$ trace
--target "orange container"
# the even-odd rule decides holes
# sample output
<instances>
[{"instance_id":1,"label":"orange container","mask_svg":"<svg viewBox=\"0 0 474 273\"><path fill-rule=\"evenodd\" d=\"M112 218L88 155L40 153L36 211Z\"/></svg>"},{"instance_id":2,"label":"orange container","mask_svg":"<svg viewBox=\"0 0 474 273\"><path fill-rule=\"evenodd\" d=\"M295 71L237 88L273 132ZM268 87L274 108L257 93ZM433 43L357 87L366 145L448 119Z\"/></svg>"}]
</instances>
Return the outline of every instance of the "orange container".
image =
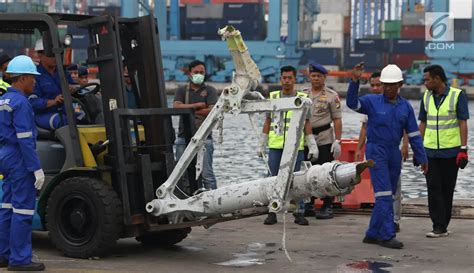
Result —
<instances>
[{"instance_id":1,"label":"orange container","mask_svg":"<svg viewBox=\"0 0 474 273\"><path fill-rule=\"evenodd\" d=\"M368 168L362 174L362 180L355 188L350 194L344 196L344 202L339 202L336 197L334 201L334 207L348 208L353 209L373 207L374 201L374 194L373 189L370 178L370 174ZM341 139L341 154L336 160L347 162L354 162L358 139ZM318 198L315 202L315 206L319 208L322 204L322 201ZM365 150L365 144L363 148L363 153Z\"/></svg>"}]
</instances>

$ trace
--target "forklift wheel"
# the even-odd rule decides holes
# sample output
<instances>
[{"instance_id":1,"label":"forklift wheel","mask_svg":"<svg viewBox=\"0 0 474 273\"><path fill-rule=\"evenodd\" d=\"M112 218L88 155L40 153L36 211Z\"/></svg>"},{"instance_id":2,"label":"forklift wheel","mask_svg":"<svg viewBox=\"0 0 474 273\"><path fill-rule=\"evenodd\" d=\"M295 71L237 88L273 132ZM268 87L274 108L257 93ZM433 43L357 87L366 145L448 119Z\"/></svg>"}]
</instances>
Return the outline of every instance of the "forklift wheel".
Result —
<instances>
[{"instance_id":1,"label":"forklift wheel","mask_svg":"<svg viewBox=\"0 0 474 273\"><path fill-rule=\"evenodd\" d=\"M73 177L63 181L53 190L47 204L46 215L46 226L49 231L50 238L53 243L65 256L77 258L86 258L100 256L113 246L119 238L119 235L122 230L122 208L121 203L116 193L111 187L100 180L88 177Z\"/></svg>"},{"instance_id":2,"label":"forklift wheel","mask_svg":"<svg viewBox=\"0 0 474 273\"><path fill-rule=\"evenodd\" d=\"M183 228L181 229L167 230L160 232L153 233L140 236L135 239L143 244L142 245L149 247L168 247L176 244L180 242L186 238L191 231L191 228Z\"/></svg>"}]
</instances>

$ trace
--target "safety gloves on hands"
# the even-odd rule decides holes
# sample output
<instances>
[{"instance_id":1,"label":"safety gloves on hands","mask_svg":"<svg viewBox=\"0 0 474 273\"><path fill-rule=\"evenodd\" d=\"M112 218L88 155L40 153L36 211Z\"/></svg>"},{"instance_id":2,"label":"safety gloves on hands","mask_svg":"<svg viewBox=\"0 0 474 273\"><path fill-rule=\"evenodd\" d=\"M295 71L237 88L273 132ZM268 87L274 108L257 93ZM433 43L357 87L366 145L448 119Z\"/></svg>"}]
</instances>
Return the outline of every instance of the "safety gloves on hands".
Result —
<instances>
[{"instance_id":1,"label":"safety gloves on hands","mask_svg":"<svg viewBox=\"0 0 474 273\"><path fill-rule=\"evenodd\" d=\"M334 159L336 159L340 156L341 152L341 147L340 140L335 140L332 145L331 148L331 152L333 155Z\"/></svg>"},{"instance_id":2,"label":"safety gloves on hands","mask_svg":"<svg viewBox=\"0 0 474 273\"><path fill-rule=\"evenodd\" d=\"M468 158L467 149L461 149L458 153L456 158L456 162L457 166L461 169L464 169L466 166L468 162Z\"/></svg>"},{"instance_id":3,"label":"safety gloves on hands","mask_svg":"<svg viewBox=\"0 0 474 273\"><path fill-rule=\"evenodd\" d=\"M308 147L308 159L312 161L318 160L317 159L319 155L319 151L315 138L313 134L311 134L305 136L305 141Z\"/></svg>"},{"instance_id":4,"label":"safety gloves on hands","mask_svg":"<svg viewBox=\"0 0 474 273\"><path fill-rule=\"evenodd\" d=\"M268 134L262 133L259 140L259 149L257 153L259 157L264 157L264 156L266 153L266 148L268 144Z\"/></svg>"},{"instance_id":5,"label":"safety gloves on hands","mask_svg":"<svg viewBox=\"0 0 474 273\"><path fill-rule=\"evenodd\" d=\"M34 171L34 175L36 180L34 184L35 188L38 190L40 190L42 187L45 180L45 176L43 170L41 169Z\"/></svg>"}]
</instances>

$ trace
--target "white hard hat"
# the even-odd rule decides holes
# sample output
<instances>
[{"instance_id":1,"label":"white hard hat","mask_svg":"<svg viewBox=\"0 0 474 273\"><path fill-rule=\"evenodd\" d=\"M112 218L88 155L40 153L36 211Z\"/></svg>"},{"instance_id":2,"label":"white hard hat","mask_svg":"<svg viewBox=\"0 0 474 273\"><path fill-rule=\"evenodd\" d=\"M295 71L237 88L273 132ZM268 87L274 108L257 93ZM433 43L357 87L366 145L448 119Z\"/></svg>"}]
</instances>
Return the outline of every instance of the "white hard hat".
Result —
<instances>
[{"instance_id":1,"label":"white hard hat","mask_svg":"<svg viewBox=\"0 0 474 273\"><path fill-rule=\"evenodd\" d=\"M396 65L392 64L388 65L382 69L380 78L380 82L385 83L395 83L403 81L403 77L401 69Z\"/></svg>"},{"instance_id":2,"label":"white hard hat","mask_svg":"<svg viewBox=\"0 0 474 273\"><path fill-rule=\"evenodd\" d=\"M34 50L37 51L43 51L44 49L43 45L43 41L41 37L40 39L39 39L36 41Z\"/></svg>"}]
</instances>

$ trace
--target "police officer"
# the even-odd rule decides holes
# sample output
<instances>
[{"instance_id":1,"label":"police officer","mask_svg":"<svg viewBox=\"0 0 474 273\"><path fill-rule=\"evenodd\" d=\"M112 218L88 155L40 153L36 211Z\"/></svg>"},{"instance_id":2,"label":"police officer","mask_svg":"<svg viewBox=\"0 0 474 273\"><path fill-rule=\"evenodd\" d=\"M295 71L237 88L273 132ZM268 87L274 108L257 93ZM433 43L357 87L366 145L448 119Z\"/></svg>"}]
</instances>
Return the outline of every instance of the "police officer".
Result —
<instances>
[{"instance_id":1,"label":"police officer","mask_svg":"<svg viewBox=\"0 0 474 273\"><path fill-rule=\"evenodd\" d=\"M32 246L31 242L32 230L32 220L35 210L35 200L36 190L40 190L44 182L45 177L35 150L37 133L33 110L27 99L28 95L32 93L35 82L35 75L39 75L33 61L27 56L21 55L16 57L9 63L7 71L12 77L12 86L7 89L7 93L0 98L0 172L4 174L3 196L1 201L0 216L0 267L7 267L11 271L39 271L45 268L43 264L32 262Z\"/></svg>"},{"instance_id":2,"label":"police officer","mask_svg":"<svg viewBox=\"0 0 474 273\"><path fill-rule=\"evenodd\" d=\"M0 56L0 96L4 94L6 91L9 86L10 88L10 83L5 72L8 64L11 59L8 55L5 54Z\"/></svg>"},{"instance_id":3,"label":"police officer","mask_svg":"<svg viewBox=\"0 0 474 273\"><path fill-rule=\"evenodd\" d=\"M422 141L413 109L409 102L397 94L403 82L402 72L398 66L391 64L382 69L380 80L383 84L384 94L369 94L358 98L359 82L355 76L349 85L346 101L348 107L360 113L368 115L366 158L375 160L375 166L370 169L370 174L375 196L375 203L372 213L369 227L363 240L364 243L375 244L385 247L398 249L403 248L403 243L396 239L395 227L393 223L393 196L396 192L401 169L401 154L399 145L405 129L413 151L416 157L422 165L424 172L428 170L426 155L422 145ZM362 70L364 65L360 64L355 69Z\"/></svg>"},{"instance_id":4,"label":"police officer","mask_svg":"<svg viewBox=\"0 0 474 273\"><path fill-rule=\"evenodd\" d=\"M459 168L463 169L468 162L467 149L468 130L467 125L467 119L470 119L466 94L459 89L451 87L447 84L447 79L443 68L438 65L432 65L424 68L424 82L427 89L424 94L420 107L420 112L419 116L421 133L424 138L424 144L430 168L426 176L428 191L429 214L433 224L433 230L425 235L430 238L447 237L449 233L447 229L451 218L453 196Z\"/></svg>"},{"instance_id":5,"label":"police officer","mask_svg":"<svg viewBox=\"0 0 474 273\"><path fill-rule=\"evenodd\" d=\"M310 121L312 128L312 133L316 136L316 140L319 150L319 157L315 160L310 161L314 164L321 164L332 161L340 155L341 151L342 117L341 106L340 101L336 92L325 85L326 78L328 71L321 65L315 62L310 62L309 67L309 78L311 82L311 89L309 96L313 103ZM325 197L320 211L316 212L316 219L329 219L333 218L332 205L333 197ZM312 215L313 210L314 198L312 198L311 203L307 205L305 212L307 216ZM334 128L330 125L333 124Z\"/></svg>"},{"instance_id":6,"label":"police officer","mask_svg":"<svg viewBox=\"0 0 474 273\"><path fill-rule=\"evenodd\" d=\"M284 126L282 135L278 135L269 128L274 128L273 119L273 114L269 112L265 120L260 141L259 155L261 156L265 153L267 145L269 149L268 156L268 162L272 177L278 175L278 173L285 143L285 139L287 139L288 131L293 111L288 111L284 113ZM270 99L275 99L287 97L307 97L306 92L297 91L293 88L296 82L296 69L292 66L285 66L280 69L280 79L282 86L282 90L272 91L269 95ZM309 149L308 159L317 159L319 152L315 139L312 133L309 121L311 114L308 113L305 120L304 131L305 137L301 136L299 150L294 169L295 172L300 170L301 163L304 159L304 145L305 139ZM301 199L298 211L293 214L295 218L294 223L301 225L309 225L308 221L304 217L304 203ZM278 222L275 212L270 212L264 222L267 225L272 225Z\"/></svg>"},{"instance_id":7,"label":"police officer","mask_svg":"<svg viewBox=\"0 0 474 273\"><path fill-rule=\"evenodd\" d=\"M35 112L35 119L38 126L44 129L50 130L54 130L63 126L67 125L67 118L64 111L62 110L64 98L63 98L59 74L57 70L55 57L50 57L46 55L44 51L42 39L40 39L36 42L35 46L40 62L37 68L40 74L36 78L36 83L33 94L29 96L29 99ZM69 84L75 84L75 83L67 71L64 71ZM76 112L76 116L81 116L81 113ZM75 88L70 87L71 93Z\"/></svg>"}]
</instances>

